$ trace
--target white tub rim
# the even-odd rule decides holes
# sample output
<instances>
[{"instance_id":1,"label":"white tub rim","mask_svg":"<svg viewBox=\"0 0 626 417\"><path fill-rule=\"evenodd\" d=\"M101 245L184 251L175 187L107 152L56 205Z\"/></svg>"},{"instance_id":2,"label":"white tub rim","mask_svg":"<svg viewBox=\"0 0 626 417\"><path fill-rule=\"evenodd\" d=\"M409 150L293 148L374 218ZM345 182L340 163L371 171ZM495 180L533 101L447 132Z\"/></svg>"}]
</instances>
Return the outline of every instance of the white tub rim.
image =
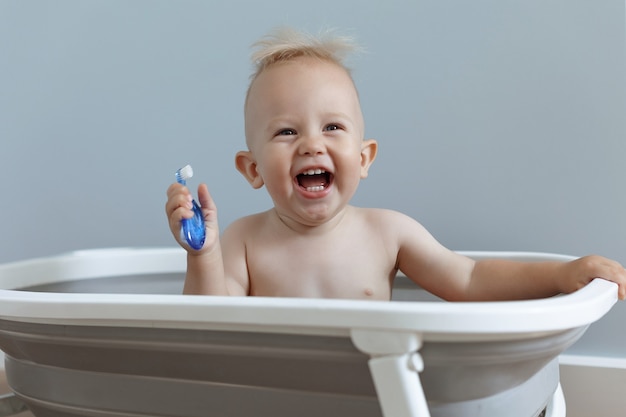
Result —
<instances>
[{"instance_id":1,"label":"white tub rim","mask_svg":"<svg viewBox=\"0 0 626 417\"><path fill-rule=\"evenodd\" d=\"M617 300L617 285L599 278L584 288L571 294L535 300L492 302L411 302L297 298L200 296L195 295L42 293L10 289L21 286L5 280L0 295L0 319L51 324L113 326L145 326L170 328L215 329L236 327L242 330L249 326L266 331L291 332L306 328L306 332L343 335L356 328L380 329L421 333L428 340L464 337L471 339L512 339L542 336L546 333L585 326L601 318ZM185 272L185 252L178 248L115 248L111 249L80 251L58 256L0 265L0 277L29 269L42 273L64 267L71 273L64 275L64 280L94 278L122 274L126 275L161 272ZM572 256L530 252L489 252L465 251L460 253L475 258L502 258L524 260L572 260Z\"/></svg>"}]
</instances>

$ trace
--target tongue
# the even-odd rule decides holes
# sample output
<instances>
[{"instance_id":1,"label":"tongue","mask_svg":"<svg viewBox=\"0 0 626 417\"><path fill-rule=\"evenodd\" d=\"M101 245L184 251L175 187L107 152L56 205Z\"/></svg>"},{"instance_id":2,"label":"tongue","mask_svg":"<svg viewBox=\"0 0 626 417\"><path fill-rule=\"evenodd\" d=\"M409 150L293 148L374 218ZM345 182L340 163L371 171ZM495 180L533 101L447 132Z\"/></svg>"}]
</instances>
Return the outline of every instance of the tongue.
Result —
<instances>
[{"instance_id":1,"label":"tongue","mask_svg":"<svg viewBox=\"0 0 626 417\"><path fill-rule=\"evenodd\" d=\"M319 186L326 186L326 174L316 174L314 175L300 175L298 178L300 185L305 188Z\"/></svg>"}]
</instances>

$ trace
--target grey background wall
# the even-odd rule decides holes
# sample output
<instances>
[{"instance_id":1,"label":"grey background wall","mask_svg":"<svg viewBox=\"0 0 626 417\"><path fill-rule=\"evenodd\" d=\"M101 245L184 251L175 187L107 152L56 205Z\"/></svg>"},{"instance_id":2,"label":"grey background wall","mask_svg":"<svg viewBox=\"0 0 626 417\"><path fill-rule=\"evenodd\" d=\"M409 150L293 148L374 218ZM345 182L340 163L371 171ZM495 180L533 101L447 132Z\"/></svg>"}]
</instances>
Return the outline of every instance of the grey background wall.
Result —
<instances>
[{"instance_id":1,"label":"grey background wall","mask_svg":"<svg viewBox=\"0 0 626 417\"><path fill-rule=\"evenodd\" d=\"M192 183L207 182L218 204L222 228L237 217L270 207L264 191L253 191L233 167L234 153L243 147L242 104L250 70L249 45L275 25L287 24L314 32L327 26L355 36L368 51L351 59L365 112L367 136L380 140L380 156L353 201L357 205L386 207L402 211L421 221L445 246L461 250L527 250L574 254L600 253L626 263L626 122L626 84L625 13L623 0L439 0L363 2L359 0L267 1L46 1L8 0L0 1L0 115L1 219L0 262L4 262L88 248L120 246L172 246L163 208L165 193L176 169L190 162L196 174ZM618 321L626 312L618 308L613 314Z\"/></svg>"}]
</instances>

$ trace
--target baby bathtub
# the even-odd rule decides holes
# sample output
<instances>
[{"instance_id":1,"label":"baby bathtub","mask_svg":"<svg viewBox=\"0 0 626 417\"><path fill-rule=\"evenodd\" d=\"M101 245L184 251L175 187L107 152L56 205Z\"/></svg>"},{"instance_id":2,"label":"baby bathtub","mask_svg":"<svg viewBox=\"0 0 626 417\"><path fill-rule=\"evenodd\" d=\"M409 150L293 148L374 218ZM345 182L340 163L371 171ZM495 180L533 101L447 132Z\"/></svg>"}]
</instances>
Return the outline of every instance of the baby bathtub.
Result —
<instances>
[{"instance_id":1,"label":"baby bathtub","mask_svg":"<svg viewBox=\"0 0 626 417\"><path fill-rule=\"evenodd\" d=\"M505 416L512 417L565 416L565 406L559 384L558 355L580 337L589 324L601 318L617 300L616 285L599 279L574 294L529 301L475 303L448 303L437 300L401 276L395 281L393 302L342 300L248 297L181 296L186 256L180 248L91 250L0 265L0 347L5 353L5 370L12 392L39 417L78 416L156 416L189 417L223 416L460 417ZM496 257L523 260L572 259L565 256L533 253L463 252L474 258Z\"/></svg>"}]
</instances>

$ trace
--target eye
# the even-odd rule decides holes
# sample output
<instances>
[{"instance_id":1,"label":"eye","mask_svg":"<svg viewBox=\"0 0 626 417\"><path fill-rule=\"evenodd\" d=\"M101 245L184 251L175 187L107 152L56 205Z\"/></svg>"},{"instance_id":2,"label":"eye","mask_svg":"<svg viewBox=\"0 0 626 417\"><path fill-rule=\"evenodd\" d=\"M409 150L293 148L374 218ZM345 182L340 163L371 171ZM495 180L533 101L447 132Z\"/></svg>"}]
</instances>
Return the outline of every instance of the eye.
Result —
<instances>
[{"instance_id":1,"label":"eye","mask_svg":"<svg viewBox=\"0 0 626 417\"><path fill-rule=\"evenodd\" d=\"M278 131L276 134L276 136L284 136L295 135L296 133L297 132L293 129L286 128L288 129L283 129Z\"/></svg>"},{"instance_id":2,"label":"eye","mask_svg":"<svg viewBox=\"0 0 626 417\"><path fill-rule=\"evenodd\" d=\"M337 124L330 124L324 127L324 131L333 131L341 129L341 127Z\"/></svg>"}]
</instances>

